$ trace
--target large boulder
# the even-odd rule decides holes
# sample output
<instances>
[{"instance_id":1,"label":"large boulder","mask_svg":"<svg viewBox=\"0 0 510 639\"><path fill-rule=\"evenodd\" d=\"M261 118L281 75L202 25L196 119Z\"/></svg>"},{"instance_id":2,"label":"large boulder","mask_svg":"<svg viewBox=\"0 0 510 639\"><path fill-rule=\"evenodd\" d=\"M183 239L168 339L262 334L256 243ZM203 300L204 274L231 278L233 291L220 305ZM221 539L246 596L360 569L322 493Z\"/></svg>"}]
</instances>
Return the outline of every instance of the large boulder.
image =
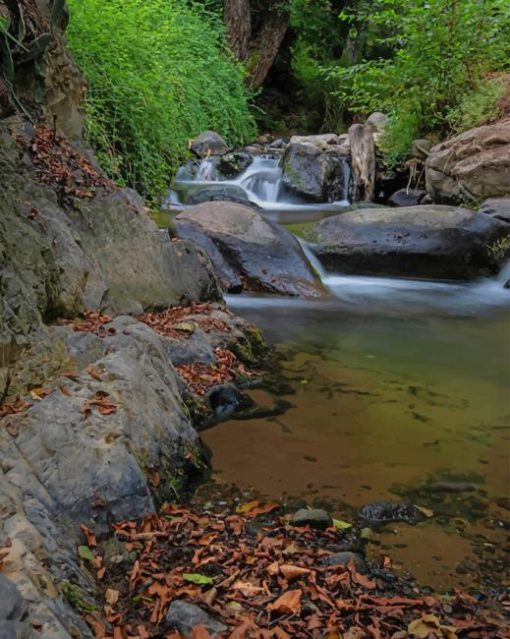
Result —
<instances>
[{"instance_id":1,"label":"large boulder","mask_svg":"<svg viewBox=\"0 0 510 639\"><path fill-rule=\"evenodd\" d=\"M189 209L176 217L172 223L171 232L176 237L194 242L209 255L224 290L231 292L252 291L294 296L306 296L315 297L323 293L322 285L308 263L299 243L294 236L274 223L264 218L257 211L243 205L226 202L209 202Z\"/></svg>"},{"instance_id":2,"label":"large boulder","mask_svg":"<svg viewBox=\"0 0 510 639\"><path fill-rule=\"evenodd\" d=\"M163 307L204 299L218 299L219 292L207 258L188 242L172 243L161 235L146 211L142 199L132 191L119 189L106 182L85 197L62 202L59 184L46 184L52 178L39 166L36 171L22 145L16 142L6 126L0 123L0 176L3 190L0 202L0 342L10 343L14 335L18 341L40 325L45 318L56 316L73 316L87 307L91 309L103 308L115 313L137 313L146 308ZM55 151L69 152L69 147L55 143ZM72 163L68 166L63 161L62 170L71 171ZM33 138L31 132L25 142L28 146Z\"/></svg>"},{"instance_id":3,"label":"large boulder","mask_svg":"<svg viewBox=\"0 0 510 639\"><path fill-rule=\"evenodd\" d=\"M386 274L410 277L462 279L495 272L501 267L502 257L495 249L510 236L510 230L507 224L483 214L461 208L445 206L422 205L413 207L393 208L363 209L325 219L314 228L314 241L312 248L327 270L336 272L368 274Z\"/></svg>"},{"instance_id":4,"label":"large boulder","mask_svg":"<svg viewBox=\"0 0 510 639\"><path fill-rule=\"evenodd\" d=\"M427 191L434 201L444 203L478 202L488 198L500 198L510 196L510 118L497 123L476 128L454 137L432 148L426 163L426 173Z\"/></svg>"},{"instance_id":5,"label":"large boulder","mask_svg":"<svg viewBox=\"0 0 510 639\"><path fill-rule=\"evenodd\" d=\"M301 137L297 136L293 137L286 149L282 159L283 177L284 183L288 189L300 196L315 202L330 202L342 199L345 188L345 177L344 164L346 160L339 145L339 138L331 133L330 135Z\"/></svg>"}]
</instances>

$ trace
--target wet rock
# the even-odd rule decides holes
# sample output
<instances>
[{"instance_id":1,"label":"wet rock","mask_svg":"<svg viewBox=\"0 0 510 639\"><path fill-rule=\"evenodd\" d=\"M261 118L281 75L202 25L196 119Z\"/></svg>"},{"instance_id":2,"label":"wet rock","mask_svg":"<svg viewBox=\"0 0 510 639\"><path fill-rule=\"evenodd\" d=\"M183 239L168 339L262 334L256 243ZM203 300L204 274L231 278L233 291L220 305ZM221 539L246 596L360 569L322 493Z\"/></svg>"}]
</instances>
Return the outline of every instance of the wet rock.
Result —
<instances>
[{"instance_id":1,"label":"wet rock","mask_svg":"<svg viewBox=\"0 0 510 639\"><path fill-rule=\"evenodd\" d=\"M196 627L200 625L204 626L212 637L220 633L225 632L228 628L212 616L196 605L179 600L175 600L170 605L166 618L166 628L176 628L184 637L189 636Z\"/></svg>"},{"instance_id":2,"label":"wet rock","mask_svg":"<svg viewBox=\"0 0 510 639\"><path fill-rule=\"evenodd\" d=\"M330 202L342 199L345 187L344 180L344 159L331 145L338 141L338 137L331 134L321 136L293 137L286 149L282 159L283 179L285 186L293 192L307 199L318 202Z\"/></svg>"},{"instance_id":3,"label":"wet rock","mask_svg":"<svg viewBox=\"0 0 510 639\"><path fill-rule=\"evenodd\" d=\"M234 386L230 384L224 384L213 388L208 394L207 398L216 420L221 421L227 420L238 411L248 407L253 406L253 402L246 394L241 392Z\"/></svg>"},{"instance_id":4,"label":"wet rock","mask_svg":"<svg viewBox=\"0 0 510 639\"><path fill-rule=\"evenodd\" d=\"M426 163L426 176L427 190L434 202L449 203L477 202L487 198L506 198L510 196L510 118L499 122L469 130L432 148Z\"/></svg>"},{"instance_id":5,"label":"wet rock","mask_svg":"<svg viewBox=\"0 0 510 639\"><path fill-rule=\"evenodd\" d=\"M246 192L242 188L235 185L227 184L229 185L216 184L216 185L196 190L187 194L186 202L188 205L193 206L211 201L225 201L241 203L252 208L259 208L254 204L249 201Z\"/></svg>"},{"instance_id":6,"label":"wet rock","mask_svg":"<svg viewBox=\"0 0 510 639\"><path fill-rule=\"evenodd\" d=\"M506 281L503 287L506 290L510 290L510 279Z\"/></svg>"},{"instance_id":7,"label":"wet rock","mask_svg":"<svg viewBox=\"0 0 510 639\"><path fill-rule=\"evenodd\" d=\"M230 179L238 176L245 171L250 166L253 161L253 158L250 154L242 152L232 152L234 153L229 153L221 157L217 166L219 173L223 176Z\"/></svg>"},{"instance_id":8,"label":"wet rock","mask_svg":"<svg viewBox=\"0 0 510 639\"><path fill-rule=\"evenodd\" d=\"M250 291L283 294L282 295L317 297L323 293L323 288L305 257L297 239L291 234L274 223L267 220L254 210L238 204L230 203L211 202L190 209L178 215L172 222L171 231L176 237L194 242L210 256L222 286L228 292Z\"/></svg>"},{"instance_id":9,"label":"wet rock","mask_svg":"<svg viewBox=\"0 0 510 639\"><path fill-rule=\"evenodd\" d=\"M269 148L269 149L276 150L281 150L285 148L288 143L288 141L283 138L279 138L270 143Z\"/></svg>"},{"instance_id":10,"label":"wet rock","mask_svg":"<svg viewBox=\"0 0 510 639\"><path fill-rule=\"evenodd\" d=\"M0 573L0 620L20 620L26 612L26 605L22 597L15 584Z\"/></svg>"},{"instance_id":11,"label":"wet rock","mask_svg":"<svg viewBox=\"0 0 510 639\"><path fill-rule=\"evenodd\" d=\"M339 552L326 557L322 560L322 564L330 566L341 565L346 566L352 562L354 562L357 571L361 573L365 573L367 569L366 563L362 557L358 554L353 552L347 551Z\"/></svg>"},{"instance_id":12,"label":"wet rock","mask_svg":"<svg viewBox=\"0 0 510 639\"><path fill-rule=\"evenodd\" d=\"M191 143L190 147L191 151L201 158L211 155L225 155L228 151L228 146L224 139L218 134L212 131L205 131L195 138Z\"/></svg>"},{"instance_id":13,"label":"wet rock","mask_svg":"<svg viewBox=\"0 0 510 639\"><path fill-rule=\"evenodd\" d=\"M494 198L486 200L480 207L479 211L504 222L510 223L510 198Z\"/></svg>"},{"instance_id":14,"label":"wet rock","mask_svg":"<svg viewBox=\"0 0 510 639\"><path fill-rule=\"evenodd\" d=\"M422 190L416 189L401 189L392 194L389 200L389 205L396 207L406 207L419 205L421 201L426 194L426 192Z\"/></svg>"},{"instance_id":15,"label":"wet rock","mask_svg":"<svg viewBox=\"0 0 510 639\"><path fill-rule=\"evenodd\" d=\"M320 509L313 509L301 508L291 517L290 524L293 526L300 527L309 526L316 529L324 530L333 525L333 521L331 516L327 511Z\"/></svg>"},{"instance_id":16,"label":"wet rock","mask_svg":"<svg viewBox=\"0 0 510 639\"><path fill-rule=\"evenodd\" d=\"M401 502L391 502L375 502L365 505L360 512L360 516L371 523L400 522L414 523L424 518L423 515L414 505Z\"/></svg>"},{"instance_id":17,"label":"wet rock","mask_svg":"<svg viewBox=\"0 0 510 639\"><path fill-rule=\"evenodd\" d=\"M461 208L429 205L422 205L414 207L364 209L327 218L314 227L310 246L327 270L335 272L448 279L466 279L497 272L504 261L504 256L492 249L510 236L509 225L485 215Z\"/></svg>"}]
</instances>

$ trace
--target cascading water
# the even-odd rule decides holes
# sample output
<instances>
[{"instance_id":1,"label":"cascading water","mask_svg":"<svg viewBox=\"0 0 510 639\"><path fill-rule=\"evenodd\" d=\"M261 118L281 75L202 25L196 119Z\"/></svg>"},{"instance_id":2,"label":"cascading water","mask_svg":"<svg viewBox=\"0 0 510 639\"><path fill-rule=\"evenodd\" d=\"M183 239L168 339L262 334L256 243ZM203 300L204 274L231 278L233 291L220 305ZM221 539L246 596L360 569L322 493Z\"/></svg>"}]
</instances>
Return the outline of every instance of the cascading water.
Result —
<instances>
[{"instance_id":1,"label":"cascading water","mask_svg":"<svg viewBox=\"0 0 510 639\"><path fill-rule=\"evenodd\" d=\"M306 220L319 219L325 215L341 211L349 206L348 195L349 191L350 169L347 159L342 163L344 191L341 200L328 203L311 203L300 197L287 188L285 184L279 158L274 156L261 155L254 157L249 167L235 178L229 179L222 177L218 168L218 157L203 159L196 170L190 170L190 166L182 167L177 174L173 190L170 195L168 203L172 209L184 210L187 206L210 200L229 200L248 201L258 206L264 214L280 222L300 222L306 213Z\"/></svg>"}]
</instances>

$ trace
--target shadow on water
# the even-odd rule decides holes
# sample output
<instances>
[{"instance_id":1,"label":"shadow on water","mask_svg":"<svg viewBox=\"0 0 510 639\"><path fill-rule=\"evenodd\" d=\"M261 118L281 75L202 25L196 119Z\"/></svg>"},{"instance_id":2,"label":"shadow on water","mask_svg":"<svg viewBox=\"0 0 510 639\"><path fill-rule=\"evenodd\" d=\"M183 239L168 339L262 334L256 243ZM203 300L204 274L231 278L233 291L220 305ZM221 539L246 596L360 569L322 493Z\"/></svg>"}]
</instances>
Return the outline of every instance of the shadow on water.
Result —
<instances>
[{"instance_id":1,"label":"shadow on water","mask_svg":"<svg viewBox=\"0 0 510 639\"><path fill-rule=\"evenodd\" d=\"M214 454L215 481L257 491L267 497L329 503L341 519L354 518L361 505L378 500L408 500L435 513L434 517L418 525L392 524L373 534L368 553L373 556L388 553L423 584L439 589L476 586L483 589L500 588L507 583L504 552L509 550L508 493L510 482L509 447L510 431L510 291L503 289L501 278L466 284L354 277L332 277L325 280L334 296L321 302L249 297L229 297L230 308L259 325L277 348L283 378L289 390L280 397L292 406L279 418L227 422L203 434ZM255 398L263 403L275 399L271 392L255 391Z\"/></svg>"}]
</instances>

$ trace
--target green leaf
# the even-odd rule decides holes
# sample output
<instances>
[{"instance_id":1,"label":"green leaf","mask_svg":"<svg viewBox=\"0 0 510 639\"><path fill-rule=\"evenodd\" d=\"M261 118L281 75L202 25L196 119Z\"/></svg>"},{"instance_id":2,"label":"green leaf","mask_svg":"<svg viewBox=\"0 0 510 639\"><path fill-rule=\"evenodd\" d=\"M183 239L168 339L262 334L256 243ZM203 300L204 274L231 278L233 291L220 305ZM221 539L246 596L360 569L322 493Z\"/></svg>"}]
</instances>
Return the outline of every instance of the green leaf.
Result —
<instances>
[{"instance_id":1,"label":"green leaf","mask_svg":"<svg viewBox=\"0 0 510 639\"><path fill-rule=\"evenodd\" d=\"M368 539L371 537L372 531L371 529L367 527L368 528L363 528L360 535L362 539Z\"/></svg>"},{"instance_id":2,"label":"green leaf","mask_svg":"<svg viewBox=\"0 0 510 639\"><path fill-rule=\"evenodd\" d=\"M343 521L335 519L333 519L333 524L336 529L341 530L346 530L352 528L353 524Z\"/></svg>"},{"instance_id":3,"label":"green leaf","mask_svg":"<svg viewBox=\"0 0 510 639\"><path fill-rule=\"evenodd\" d=\"M88 561L92 561L94 560L94 556L91 549L87 546L79 546L78 549L78 555L82 558Z\"/></svg>"},{"instance_id":4,"label":"green leaf","mask_svg":"<svg viewBox=\"0 0 510 639\"><path fill-rule=\"evenodd\" d=\"M214 580L212 578L196 573L186 573L182 576L184 580L195 584L202 585L209 585L214 583Z\"/></svg>"}]
</instances>

